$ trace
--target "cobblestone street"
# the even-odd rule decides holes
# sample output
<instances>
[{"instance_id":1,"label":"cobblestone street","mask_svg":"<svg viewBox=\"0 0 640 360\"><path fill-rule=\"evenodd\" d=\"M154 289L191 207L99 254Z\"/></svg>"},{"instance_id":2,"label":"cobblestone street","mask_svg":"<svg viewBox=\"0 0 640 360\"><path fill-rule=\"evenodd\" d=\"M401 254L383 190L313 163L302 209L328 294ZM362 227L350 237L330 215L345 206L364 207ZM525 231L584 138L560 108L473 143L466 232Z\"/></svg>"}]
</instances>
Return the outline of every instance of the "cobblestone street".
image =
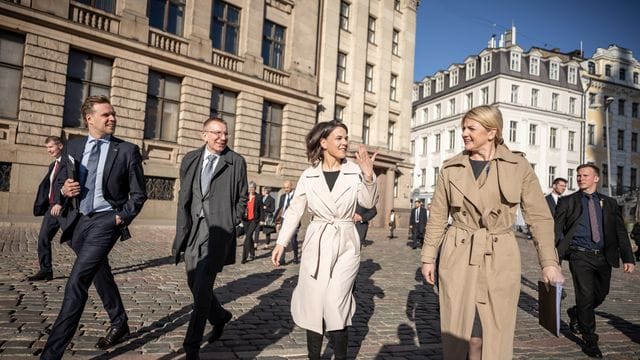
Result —
<instances>
[{"instance_id":1,"label":"cobblestone street","mask_svg":"<svg viewBox=\"0 0 640 360\"><path fill-rule=\"evenodd\" d=\"M172 226L142 223L132 227L132 239L117 244L111 253L110 261L128 313L132 336L108 352L96 351L93 346L109 325L108 317L93 287L80 326L64 358L178 359L182 357L181 346L189 318L191 300L182 263L175 267L169 255L174 230ZM408 247L405 230L397 232L401 237L389 240L383 230L371 229L367 246L363 248L360 272L356 284L357 310L350 333L350 359L442 359L441 351L437 297L429 286L423 285L419 270L419 251ZM270 252L259 247L256 260L241 266L239 247L237 264L226 267L216 280L215 292L225 307L234 314L219 342L202 347L202 359L306 359L306 339L304 331L293 324L289 309L291 293L297 281L298 266L292 263L275 270L269 260ZM54 321L60 306L67 278L75 257L66 245L54 244L54 280L46 282L29 282L25 278L37 271L37 234L40 224L0 222L0 358L9 359L30 358L39 354L47 338L45 331ZM515 346L515 359L584 359L578 339L568 331L565 309L574 303L568 266L564 264L568 296L563 303L562 335L557 339L537 324L537 288L539 274L534 248L526 239L519 238L523 262L523 272ZM640 270L630 275L614 269L610 294L597 313L597 326L605 359L640 359ZM324 357L329 358L332 352L325 337Z\"/></svg>"}]
</instances>

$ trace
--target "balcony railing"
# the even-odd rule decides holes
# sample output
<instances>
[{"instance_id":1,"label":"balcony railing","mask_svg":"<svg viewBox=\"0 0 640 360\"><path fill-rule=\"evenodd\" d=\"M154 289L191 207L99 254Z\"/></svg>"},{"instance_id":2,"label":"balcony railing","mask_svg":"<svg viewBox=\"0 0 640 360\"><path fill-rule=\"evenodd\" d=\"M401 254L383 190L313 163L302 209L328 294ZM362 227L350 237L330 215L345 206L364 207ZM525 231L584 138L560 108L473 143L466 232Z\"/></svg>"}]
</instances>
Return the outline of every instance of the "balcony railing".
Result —
<instances>
[{"instance_id":1,"label":"balcony railing","mask_svg":"<svg viewBox=\"0 0 640 360\"><path fill-rule=\"evenodd\" d=\"M228 53L222 52L216 49L213 49L212 58L212 64L216 66L236 72L242 72L244 60L234 55Z\"/></svg>"},{"instance_id":2,"label":"balcony railing","mask_svg":"<svg viewBox=\"0 0 640 360\"><path fill-rule=\"evenodd\" d=\"M69 19L74 22L100 30L112 33L117 34L119 30L119 26L120 22L118 18L101 10L96 9L77 2L71 1L69 11Z\"/></svg>"},{"instance_id":3,"label":"balcony railing","mask_svg":"<svg viewBox=\"0 0 640 360\"><path fill-rule=\"evenodd\" d=\"M150 28L149 31L149 45L169 52L181 55L186 55L187 51L188 43L183 39L177 36L166 33L156 29Z\"/></svg>"},{"instance_id":4,"label":"balcony railing","mask_svg":"<svg viewBox=\"0 0 640 360\"><path fill-rule=\"evenodd\" d=\"M278 85L285 86L289 86L289 74L281 71L270 68L265 67L263 70L263 79L268 82Z\"/></svg>"}]
</instances>

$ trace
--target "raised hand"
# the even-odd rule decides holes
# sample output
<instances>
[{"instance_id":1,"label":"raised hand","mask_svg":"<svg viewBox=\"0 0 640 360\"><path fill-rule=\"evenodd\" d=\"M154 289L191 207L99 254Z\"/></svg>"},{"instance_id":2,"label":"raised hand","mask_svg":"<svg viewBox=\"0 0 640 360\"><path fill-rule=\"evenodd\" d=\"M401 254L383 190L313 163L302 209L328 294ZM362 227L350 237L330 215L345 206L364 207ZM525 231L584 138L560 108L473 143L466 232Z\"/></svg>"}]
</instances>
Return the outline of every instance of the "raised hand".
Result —
<instances>
[{"instance_id":1,"label":"raised hand","mask_svg":"<svg viewBox=\"0 0 640 360\"><path fill-rule=\"evenodd\" d=\"M360 144L358 149L355 153L355 161L359 166L361 170L366 181L373 181L373 166L377 152L370 157L367 150L364 144Z\"/></svg>"}]
</instances>

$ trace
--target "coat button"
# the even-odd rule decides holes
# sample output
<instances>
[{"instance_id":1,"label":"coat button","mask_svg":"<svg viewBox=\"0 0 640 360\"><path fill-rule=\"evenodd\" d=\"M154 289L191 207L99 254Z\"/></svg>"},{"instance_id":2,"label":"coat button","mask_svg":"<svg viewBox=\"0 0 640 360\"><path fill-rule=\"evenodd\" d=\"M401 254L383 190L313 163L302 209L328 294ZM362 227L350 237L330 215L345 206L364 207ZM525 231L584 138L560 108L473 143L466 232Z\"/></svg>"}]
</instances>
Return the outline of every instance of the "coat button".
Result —
<instances>
[{"instance_id":1,"label":"coat button","mask_svg":"<svg viewBox=\"0 0 640 360\"><path fill-rule=\"evenodd\" d=\"M461 243L465 244L463 243L465 243L465 239L463 238L461 241Z\"/></svg>"},{"instance_id":2,"label":"coat button","mask_svg":"<svg viewBox=\"0 0 640 360\"><path fill-rule=\"evenodd\" d=\"M501 209L498 209L497 212L497 214L501 214Z\"/></svg>"},{"instance_id":3,"label":"coat button","mask_svg":"<svg viewBox=\"0 0 640 360\"><path fill-rule=\"evenodd\" d=\"M493 242L498 242L498 238L496 237L495 236L493 240L495 241Z\"/></svg>"},{"instance_id":4,"label":"coat button","mask_svg":"<svg viewBox=\"0 0 640 360\"><path fill-rule=\"evenodd\" d=\"M466 210L463 210L462 213L463 216L467 216L467 214Z\"/></svg>"}]
</instances>

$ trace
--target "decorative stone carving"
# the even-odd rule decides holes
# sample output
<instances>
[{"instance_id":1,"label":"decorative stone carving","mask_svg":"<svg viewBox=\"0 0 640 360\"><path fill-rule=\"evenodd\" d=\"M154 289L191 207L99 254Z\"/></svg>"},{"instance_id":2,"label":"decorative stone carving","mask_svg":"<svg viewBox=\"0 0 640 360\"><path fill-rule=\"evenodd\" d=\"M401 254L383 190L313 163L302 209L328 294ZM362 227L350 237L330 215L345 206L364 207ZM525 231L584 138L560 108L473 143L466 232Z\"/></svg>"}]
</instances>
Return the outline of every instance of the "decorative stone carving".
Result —
<instances>
[{"instance_id":1,"label":"decorative stone carving","mask_svg":"<svg viewBox=\"0 0 640 360\"><path fill-rule=\"evenodd\" d=\"M292 14L291 13L295 4L294 0L266 0L266 4L284 12L288 14Z\"/></svg>"}]
</instances>

